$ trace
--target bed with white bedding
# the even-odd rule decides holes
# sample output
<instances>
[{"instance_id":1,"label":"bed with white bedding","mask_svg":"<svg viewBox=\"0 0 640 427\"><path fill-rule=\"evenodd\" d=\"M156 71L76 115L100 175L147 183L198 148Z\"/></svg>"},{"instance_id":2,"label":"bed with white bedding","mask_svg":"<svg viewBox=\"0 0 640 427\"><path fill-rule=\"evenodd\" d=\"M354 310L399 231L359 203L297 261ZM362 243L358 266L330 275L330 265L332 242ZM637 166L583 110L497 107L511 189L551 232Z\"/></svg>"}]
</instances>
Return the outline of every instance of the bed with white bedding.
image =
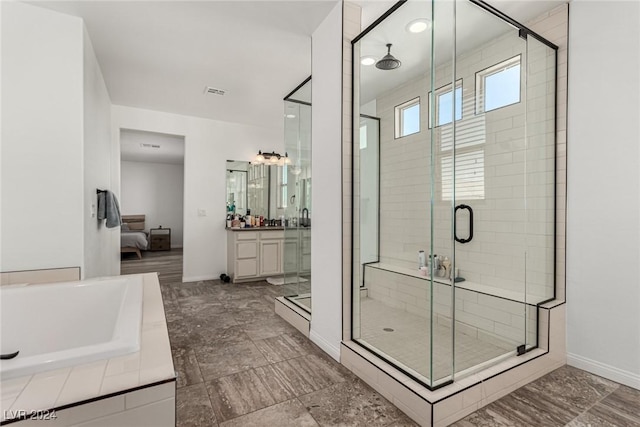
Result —
<instances>
[{"instance_id":1,"label":"bed with white bedding","mask_svg":"<svg viewBox=\"0 0 640 427\"><path fill-rule=\"evenodd\" d=\"M142 257L140 250L148 250L148 233L144 231L145 225L145 215L123 215L122 218L123 223L121 226L121 253L128 253L135 252L140 260Z\"/></svg>"}]
</instances>

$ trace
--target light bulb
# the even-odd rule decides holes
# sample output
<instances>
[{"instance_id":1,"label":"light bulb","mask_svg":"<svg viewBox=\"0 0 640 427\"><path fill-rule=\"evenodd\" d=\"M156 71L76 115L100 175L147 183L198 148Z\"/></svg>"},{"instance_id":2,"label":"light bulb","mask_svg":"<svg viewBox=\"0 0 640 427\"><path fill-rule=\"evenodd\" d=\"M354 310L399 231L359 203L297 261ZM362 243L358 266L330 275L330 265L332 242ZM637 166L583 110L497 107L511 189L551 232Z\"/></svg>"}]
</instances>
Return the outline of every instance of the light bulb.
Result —
<instances>
[{"instance_id":1,"label":"light bulb","mask_svg":"<svg viewBox=\"0 0 640 427\"><path fill-rule=\"evenodd\" d=\"M411 33L419 33L423 32L428 29L431 25L431 21L428 19L424 18L420 18L412 21L406 26L406 30Z\"/></svg>"},{"instance_id":2,"label":"light bulb","mask_svg":"<svg viewBox=\"0 0 640 427\"><path fill-rule=\"evenodd\" d=\"M363 56L361 59L361 64L365 66L369 66L375 64L376 60L376 58L371 56Z\"/></svg>"}]
</instances>

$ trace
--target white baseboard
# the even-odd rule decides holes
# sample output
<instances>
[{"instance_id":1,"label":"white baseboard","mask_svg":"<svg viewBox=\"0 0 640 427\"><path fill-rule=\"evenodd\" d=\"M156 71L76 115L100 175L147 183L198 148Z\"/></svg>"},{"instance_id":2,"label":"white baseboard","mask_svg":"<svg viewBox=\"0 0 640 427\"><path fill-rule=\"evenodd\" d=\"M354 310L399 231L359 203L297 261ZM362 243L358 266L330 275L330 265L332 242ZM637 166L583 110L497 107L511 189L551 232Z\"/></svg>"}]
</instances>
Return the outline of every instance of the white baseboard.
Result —
<instances>
[{"instance_id":1,"label":"white baseboard","mask_svg":"<svg viewBox=\"0 0 640 427\"><path fill-rule=\"evenodd\" d=\"M640 375L589 359L581 356L569 353L567 356L567 364L574 367L579 368L592 373L628 386L640 390Z\"/></svg>"},{"instance_id":2,"label":"white baseboard","mask_svg":"<svg viewBox=\"0 0 640 427\"><path fill-rule=\"evenodd\" d=\"M326 340L312 329L309 334L309 339L317 345L330 356L337 361L340 362L340 348L333 345Z\"/></svg>"},{"instance_id":3,"label":"white baseboard","mask_svg":"<svg viewBox=\"0 0 640 427\"><path fill-rule=\"evenodd\" d=\"M191 282L195 282L209 280L214 280L219 279L219 277L211 276L206 275L208 276L192 276L188 277L184 276L182 278L182 282L184 283Z\"/></svg>"}]
</instances>

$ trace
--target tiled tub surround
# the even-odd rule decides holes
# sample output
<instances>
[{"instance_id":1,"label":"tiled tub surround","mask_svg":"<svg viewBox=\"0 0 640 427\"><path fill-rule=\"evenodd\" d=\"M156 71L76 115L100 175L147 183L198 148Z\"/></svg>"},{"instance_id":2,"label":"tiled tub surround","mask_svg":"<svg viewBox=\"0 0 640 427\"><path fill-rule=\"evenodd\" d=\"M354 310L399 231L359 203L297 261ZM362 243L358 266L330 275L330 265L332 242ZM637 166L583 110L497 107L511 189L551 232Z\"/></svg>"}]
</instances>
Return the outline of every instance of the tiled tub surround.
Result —
<instances>
[{"instance_id":1,"label":"tiled tub surround","mask_svg":"<svg viewBox=\"0 0 640 427\"><path fill-rule=\"evenodd\" d=\"M67 281L81 280L80 274L81 272L79 267L68 267L66 268L44 269L19 271L1 272L0 275L0 286L8 285L23 284L28 283L32 284L43 283L51 283Z\"/></svg>"},{"instance_id":2,"label":"tiled tub surround","mask_svg":"<svg viewBox=\"0 0 640 427\"><path fill-rule=\"evenodd\" d=\"M142 276L127 276L116 278L107 278L49 284L11 285L0 288L0 323L2 330L0 353L7 354L19 351L17 357L0 363L0 376L2 380L100 360L139 351L142 308Z\"/></svg>"},{"instance_id":3,"label":"tiled tub surround","mask_svg":"<svg viewBox=\"0 0 640 427\"><path fill-rule=\"evenodd\" d=\"M139 425L169 426L175 424L175 376L161 293L156 273L136 275L143 281L142 324L139 351L111 358L2 381L0 387L2 425L17 422L21 425L45 425L66 426L77 425L90 426ZM39 420L15 420L24 411L47 411L56 413L57 419L49 421Z\"/></svg>"}]
</instances>

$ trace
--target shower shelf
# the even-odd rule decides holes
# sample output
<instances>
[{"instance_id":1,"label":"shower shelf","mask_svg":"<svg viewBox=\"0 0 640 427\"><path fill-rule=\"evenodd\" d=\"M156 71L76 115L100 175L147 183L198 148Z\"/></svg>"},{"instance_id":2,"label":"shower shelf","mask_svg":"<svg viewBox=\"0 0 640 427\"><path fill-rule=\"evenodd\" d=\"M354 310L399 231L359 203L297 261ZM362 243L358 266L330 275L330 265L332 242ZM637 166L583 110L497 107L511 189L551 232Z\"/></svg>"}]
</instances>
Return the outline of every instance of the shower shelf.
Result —
<instances>
[{"instance_id":1,"label":"shower shelf","mask_svg":"<svg viewBox=\"0 0 640 427\"><path fill-rule=\"evenodd\" d=\"M464 282L456 282L455 287L473 292L475 292L502 299L534 306L548 299L549 298L529 295L504 289L465 280ZM414 277L421 280L430 281L430 277L421 275L418 271L409 268L401 267L386 263L372 263L363 265L366 267L404 275ZM440 285L451 286L451 280L435 277L432 282Z\"/></svg>"}]
</instances>

